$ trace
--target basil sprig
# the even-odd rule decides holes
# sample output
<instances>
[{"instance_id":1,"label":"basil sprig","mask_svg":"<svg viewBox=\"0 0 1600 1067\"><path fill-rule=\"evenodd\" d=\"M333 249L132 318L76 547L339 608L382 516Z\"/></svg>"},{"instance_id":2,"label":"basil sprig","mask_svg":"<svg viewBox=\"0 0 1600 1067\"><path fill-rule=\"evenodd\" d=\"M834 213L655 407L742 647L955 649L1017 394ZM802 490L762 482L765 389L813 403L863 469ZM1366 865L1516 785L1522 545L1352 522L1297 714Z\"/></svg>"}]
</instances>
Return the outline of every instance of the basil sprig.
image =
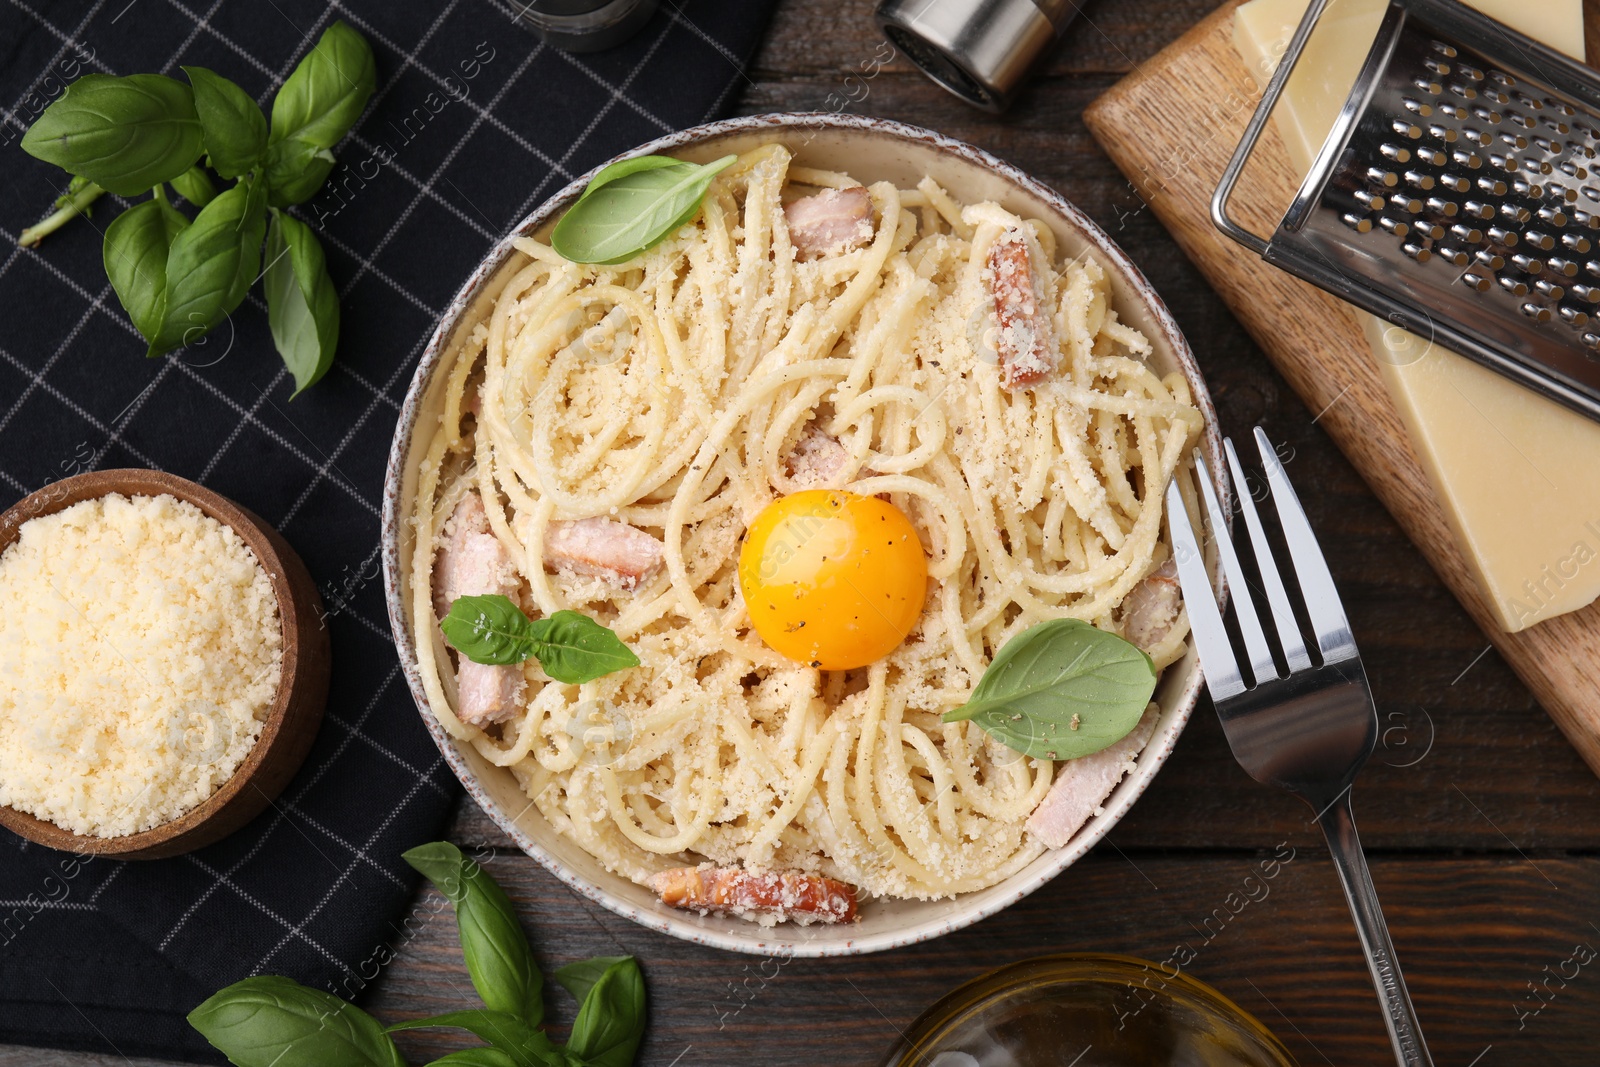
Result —
<instances>
[{"instance_id":1,"label":"basil sprig","mask_svg":"<svg viewBox=\"0 0 1600 1067\"><path fill-rule=\"evenodd\" d=\"M18 243L31 246L81 213L105 191L129 197L151 192L153 199L136 204L107 227L102 257L113 289L154 356L197 342L236 309L263 271L262 244L268 236L268 211L303 202L319 191L335 162L331 151L358 120L377 84L372 49L361 35L341 20L330 25L274 96L270 125L260 106L234 82L204 67L183 67L190 84L160 75L89 75L76 80L43 112L21 141L25 151L74 175L52 215L22 233ZM319 241L309 227L274 210L266 267L269 316L274 342L296 383L296 396L331 367L339 330L338 300ZM168 185L199 211L192 221L166 200ZM219 181L234 183L219 192Z\"/></svg>"},{"instance_id":2,"label":"basil sprig","mask_svg":"<svg viewBox=\"0 0 1600 1067\"><path fill-rule=\"evenodd\" d=\"M988 667L966 704L943 715L946 722L970 719L1008 747L1034 759L1069 760L1101 751L1132 731L1148 705L1156 683L1156 672L1149 656L1129 642L1078 619L1057 619L1036 625L1009 639Z\"/></svg>"},{"instance_id":3,"label":"basil sprig","mask_svg":"<svg viewBox=\"0 0 1600 1067\"><path fill-rule=\"evenodd\" d=\"M552 248L572 262L610 265L625 262L651 248L698 215L713 177L736 162L737 156L730 155L703 166L660 156L647 156L621 161L600 171L552 231Z\"/></svg>"},{"instance_id":4,"label":"basil sprig","mask_svg":"<svg viewBox=\"0 0 1600 1067\"><path fill-rule=\"evenodd\" d=\"M438 1027L466 1030L489 1044L450 1053L431 1062L437 1067L631 1067L643 1037L646 1014L646 994L640 969L634 957L602 957L561 967L554 976L581 1004L567 1044L561 1046L540 1027L544 1017L543 982L514 910L503 890L479 865L447 841L411 848L402 858L429 879L455 908L464 956L474 987L486 1006L391 1024L387 1029L367 1013L333 995L275 976L248 978L214 994L189 1015L189 1023L238 1067L406 1067L389 1034L403 1030Z\"/></svg>"},{"instance_id":5,"label":"basil sprig","mask_svg":"<svg viewBox=\"0 0 1600 1067\"><path fill-rule=\"evenodd\" d=\"M639 659L611 630L578 611L562 610L540 620L531 620L511 601L500 594L457 597L440 625L451 646L475 663L498 665L517 663L534 656L548 676L566 684L581 684L610 673L639 665Z\"/></svg>"}]
</instances>

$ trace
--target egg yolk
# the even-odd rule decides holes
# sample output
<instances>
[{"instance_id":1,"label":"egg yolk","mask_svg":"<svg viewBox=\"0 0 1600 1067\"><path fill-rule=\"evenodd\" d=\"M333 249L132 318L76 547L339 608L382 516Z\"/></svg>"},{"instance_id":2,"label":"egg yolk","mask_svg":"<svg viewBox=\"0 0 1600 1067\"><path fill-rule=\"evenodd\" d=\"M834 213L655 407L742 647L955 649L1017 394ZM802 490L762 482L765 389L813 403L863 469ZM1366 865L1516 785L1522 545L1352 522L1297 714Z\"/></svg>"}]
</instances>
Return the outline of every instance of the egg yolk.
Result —
<instances>
[{"instance_id":1,"label":"egg yolk","mask_svg":"<svg viewBox=\"0 0 1600 1067\"><path fill-rule=\"evenodd\" d=\"M917 622L926 596L927 560L918 535L906 515L887 501L838 490L805 490L781 498L762 511L749 528L739 559L739 581L753 625L768 646L790 659L827 670L845 670L869 664L894 651Z\"/></svg>"}]
</instances>

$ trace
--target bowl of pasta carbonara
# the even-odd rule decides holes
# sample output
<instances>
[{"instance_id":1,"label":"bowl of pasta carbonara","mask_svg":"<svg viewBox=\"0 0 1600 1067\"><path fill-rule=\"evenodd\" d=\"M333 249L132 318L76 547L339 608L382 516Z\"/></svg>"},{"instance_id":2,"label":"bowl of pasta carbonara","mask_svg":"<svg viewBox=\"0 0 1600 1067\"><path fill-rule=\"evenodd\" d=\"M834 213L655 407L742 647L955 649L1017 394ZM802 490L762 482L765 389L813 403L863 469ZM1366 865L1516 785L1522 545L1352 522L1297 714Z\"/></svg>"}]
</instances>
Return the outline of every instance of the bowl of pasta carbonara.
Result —
<instances>
[{"instance_id":1,"label":"bowl of pasta carbonara","mask_svg":"<svg viewBox=\"0 0 1600 1067\"><path fill-rule=\"evenodd\" d=\"M980 150L923 129L847 115L771 115L724 121L661 138L578 180L523 221L468 280L433 334L404 405L388 469L383 554L388 604L405 674L428 728L469 792L521 847L578 892L652 929L732 950L822 957L902 946L968 925L1029 894L1091 848L1135 801L1166 758L1195 704L1201 684L1162 510L1169 485L1193 502L1194 450L1218 462L1216 419L1192 354L1167 309L1115 243L1058 194Z\"/></svg>"}]
</instances>

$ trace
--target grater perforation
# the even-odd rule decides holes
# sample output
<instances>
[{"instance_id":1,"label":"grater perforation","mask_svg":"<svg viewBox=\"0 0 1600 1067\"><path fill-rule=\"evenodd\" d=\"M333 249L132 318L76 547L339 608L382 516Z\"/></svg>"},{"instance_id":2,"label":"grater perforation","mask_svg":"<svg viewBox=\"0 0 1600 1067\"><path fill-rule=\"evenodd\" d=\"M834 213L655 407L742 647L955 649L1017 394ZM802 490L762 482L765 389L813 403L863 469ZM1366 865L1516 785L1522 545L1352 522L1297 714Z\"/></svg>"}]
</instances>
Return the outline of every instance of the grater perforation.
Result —
<instances>
[{"instance_id":1,"label":"grater perforation","mask_svg":"<svg viewBox=\"0 0 1600 1067\"><path fill-rule=\"evenodd\" d=\"M1337 124L1271 240L1252 235L1227 216L1227 199L1328 0L1313 0L1212 201L1217 226L1273 263L1424 337L1462 353L1600 421L1600 209L1600 75L1454 0L1393 0Z\"/></svg>"}]
</instances>

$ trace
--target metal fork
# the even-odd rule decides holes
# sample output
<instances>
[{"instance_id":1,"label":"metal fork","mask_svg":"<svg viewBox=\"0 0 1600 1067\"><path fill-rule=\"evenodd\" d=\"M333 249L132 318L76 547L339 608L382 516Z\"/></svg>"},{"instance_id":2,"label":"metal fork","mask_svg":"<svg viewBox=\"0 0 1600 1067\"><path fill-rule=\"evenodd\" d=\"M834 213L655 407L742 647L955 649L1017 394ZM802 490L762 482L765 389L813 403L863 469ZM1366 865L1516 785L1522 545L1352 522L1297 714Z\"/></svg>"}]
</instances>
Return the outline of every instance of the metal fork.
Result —
<instances>
[{"instance_id":1,"label":"metal fork","mask_svg":"<svg viewBox=\"0 0 1600 1067\"><path fill-rule=\"evenodd\" d=\"M1284 788L1305 800L1317 814L1348 902L1380 1001L1396 1059L1402 1067L1432 1067L1356 831L1351 804L1352 781L1373 750L1377 732L1376 709L1344 609L1310 525L1266 434L1257 426L1254 433L1293 568L1320 654L1320 664L1313 663L1231 440L1224 444L1285 669L1280 673L1202 456L1195 457L1210 528L1217 544L1248 662L1250 681L1244 677L1214 596L1200 547L1175 480L1167 489L1166 499L1181 587L1210 693L1236 759L1255 780Z\"/></svg>"}]
</instances>

